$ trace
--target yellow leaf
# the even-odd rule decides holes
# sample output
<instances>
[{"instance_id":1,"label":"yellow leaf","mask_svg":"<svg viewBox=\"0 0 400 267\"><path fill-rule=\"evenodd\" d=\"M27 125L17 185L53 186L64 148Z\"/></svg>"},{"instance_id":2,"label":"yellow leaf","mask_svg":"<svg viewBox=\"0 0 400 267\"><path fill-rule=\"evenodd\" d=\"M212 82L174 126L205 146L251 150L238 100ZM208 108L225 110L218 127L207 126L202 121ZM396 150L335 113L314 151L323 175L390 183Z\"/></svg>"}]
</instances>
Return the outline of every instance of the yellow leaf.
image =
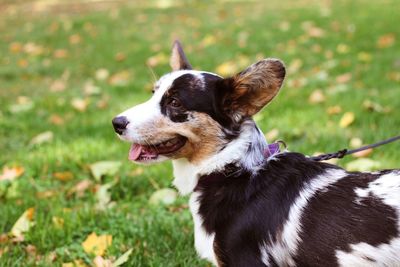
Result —
<instances>
[{"instance_id":1,"label":"yellow leaf","mask_svg":"<svg viewBox=\"0 0 400 267\"><path fill-rule=\"evenodd\" d=\"M10 232L15 237L22 237L25 232L29 231L30 228L34 225L33 218L35 210L34 208L30 208L26 210L16 222L13 226Z\"/></svg>"},{"instance_id":2,"label":"yellow leaf","mask_svg":"<svg viewBox=\"0 0 400 267\"><path fill-rule=\"evenodd\" d=\"M342 117L339 124L341 128L345 128L349 126L354 122L355 118L355 117L354 113L350 112L346 112Z\"/></svg>"},{"instance_id":3,"label":"yellow leaf","mask_svg":"<svg viewBox=\"0 0 400 267\"><path fill-rule=\"evenodd\" d=\"M103 235L97 236L97 234L93 232L86 239L82 244L82 246L85 252L89 254L93 254L99 256L103 256L108 246L110 246L112 242L112 236L110 235Z\"/></svg>"},{"instance_id":4,"label":"yellow leaf","mask_svg":"<svg viewBox=\"0 0 400 267\"><path fill-rule=\"evenodd\" d=\"M3 171L0 175L0 181L6 181L4 180L12 181L19 177L20 176L24 173L24 168L20 166L9 167L5 166L3 167Z\"/></svg>"},{"instance_id":5,"label":"yellow leaf","mask_svg":"<svg viewBox=\"0 0 400 267\"><path fill-rule=\"evenodd\" d=\"M53 173L53 176L58 180L64 182L72 180L74 176L72 172L67 171L65 172L57 172Z\"/></svg>"},{"instance_id":6,"label":"yellow leaf","mask_svg":"<svg viewBox=\"0 0 400 267\"><path fill-rule=\"evenodd\" d=\"M228 61L221 64L222 65L217 66L216 71L218 73L222 75L223 76L229 76L235 74L237 71L238 73L238 67L235 63L231 61Z\"/></svg>"},{"instance_id":7,"label":"yellow leaf","mask_svg":"<svg viewBox=\"0 0 400 267\"><path fill-rule=\"evenodd\" d=\"M340 106L336 105L337 106L332 106L327 108L327 112L329 115L333 115L338 114L342 112L342 108Z\"/></svg>"},{"instance_id":8,"label":"yellow leaf","mask_svg":"<svg viewBox=\"0 0 400 267\"><path fill-rule=\"evenodd\" d=\"M62 229L64 225L64 219L59 217L53 216L52 219L53 223L56 228Z\"/></svg>"}]
</instances>

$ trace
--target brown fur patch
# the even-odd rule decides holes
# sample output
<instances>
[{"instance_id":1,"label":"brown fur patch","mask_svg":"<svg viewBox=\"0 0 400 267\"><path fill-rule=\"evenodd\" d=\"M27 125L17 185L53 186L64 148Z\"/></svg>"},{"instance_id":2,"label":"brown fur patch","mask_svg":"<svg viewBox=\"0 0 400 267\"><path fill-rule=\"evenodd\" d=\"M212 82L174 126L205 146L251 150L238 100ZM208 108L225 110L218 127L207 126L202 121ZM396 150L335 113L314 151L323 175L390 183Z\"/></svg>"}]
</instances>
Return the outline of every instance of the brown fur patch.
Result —
<instances>
[{"instance_id":1,"label":"brown fur patch","mask_svg":"<svg viewBox=\"0 0 400 267\"><path fill-rule=\"evenodd\" d=\"M166 117L161 117L157 120L145 125L137 130L139 135L144 137L148 143L155 144L162 142L180 135L185 137L188 139L186 143L172 158L187 158L189 162L196 164L209 157L219 151L227 142L223 137L224 136L220 125L207 114L199 112L192 112L190 120L180 123L173 122Z\"/></svg>"},{"instance_id":2,"label":"brown fur patch","mask_svg":"<svg viewBox=\"0 0 400 267\"><path fill-rule=\"evenodd\" d=\"M285 72L285 67L281 61L274 59L264 59L252 65L242 72L234 76L231 81L233 88L233 93L227 97L231 105L230 109L236 112L239 112L243 116L251 116L259 111L275 97L283 83Z\"/></svg>"}]
</instances>

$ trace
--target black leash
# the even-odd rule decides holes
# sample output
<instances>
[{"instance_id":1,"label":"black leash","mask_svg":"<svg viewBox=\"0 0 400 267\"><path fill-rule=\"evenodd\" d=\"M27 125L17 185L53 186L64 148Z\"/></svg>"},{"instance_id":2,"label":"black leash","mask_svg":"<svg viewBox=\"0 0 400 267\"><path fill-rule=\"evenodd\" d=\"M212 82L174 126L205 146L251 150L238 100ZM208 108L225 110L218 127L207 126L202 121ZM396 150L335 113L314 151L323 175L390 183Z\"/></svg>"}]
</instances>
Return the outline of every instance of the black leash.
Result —
<instances>
[{"instance_id":1,"label":"black leash","mask_svg":"<svg viewBox=\"0 0 400 267\"><path fill-rule=\"evenodd\" d=\"M395 141L400 140L400 135L380 142L365 146L352 150L344 149L334 153L321 154L321 155L309 157L311 160L318 161L328 160L334 158L342 158L347 155L353 154L357 152L358 152L372 148L378 147Z\"/></svg>"}]
</instances>

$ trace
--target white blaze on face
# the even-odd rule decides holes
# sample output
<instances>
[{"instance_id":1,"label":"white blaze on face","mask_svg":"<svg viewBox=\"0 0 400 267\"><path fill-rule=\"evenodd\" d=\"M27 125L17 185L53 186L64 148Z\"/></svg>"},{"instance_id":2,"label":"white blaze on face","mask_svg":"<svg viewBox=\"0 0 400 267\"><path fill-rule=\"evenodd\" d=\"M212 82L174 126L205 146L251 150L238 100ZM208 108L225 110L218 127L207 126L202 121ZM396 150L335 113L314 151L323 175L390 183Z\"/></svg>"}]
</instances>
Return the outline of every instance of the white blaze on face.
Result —
<instances>
[{"instance_id":1,"label":"white blaze on face","mask_svg":"<svg viewBox=\"0 0 400 267\"><path fill-rule=\"evenodd\" d=\"M137 130L141 129L147 125L152 125L163 117L167 117L161 113L161 108L160 103L162 98L166 91L170 88L174 81L174 80L183 75L189 73L195 75L199 75L200 72L196 71L185 70L181 71L176 71L165 75L159 79L155 86L157 88L154 93L152 97L147 101L131 108L118 115L119 116L125 116L129 122L123 135L120 136L120 138L126 141L131 142L137 142L141 143L145 142L147 137L139 134Z\"/></svg>"}]
</instances>

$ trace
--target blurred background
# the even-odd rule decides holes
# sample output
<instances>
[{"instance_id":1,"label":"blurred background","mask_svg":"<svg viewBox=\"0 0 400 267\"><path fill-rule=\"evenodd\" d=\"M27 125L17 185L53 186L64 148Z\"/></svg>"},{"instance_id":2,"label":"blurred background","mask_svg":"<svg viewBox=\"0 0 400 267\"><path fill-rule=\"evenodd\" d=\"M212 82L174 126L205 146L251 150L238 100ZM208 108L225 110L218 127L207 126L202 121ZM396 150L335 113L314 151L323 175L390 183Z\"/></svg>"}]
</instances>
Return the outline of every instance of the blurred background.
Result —
<instances>
[{"instance_id":1,"label":"blurred background","mask_svg":"<svg viewBox=\"0 0 400 267\"><path fill-rule=\"evenodd\" d=\"M172 41L177 38L183 43L186 53L194 68L230 76L265 56L283 59L287 67L287 78L279 96L255 118L269 142L283 138L290 150L310 155L369 144L399 134L400 116L400 2L396 0L366 1L275 0L267 1L133 1L93 0L71 1L52 0L28 1L2 1L0 6L0 266L164 266L211 266L197 258L193 245L193 230L186 197L178 196L171 185L172 175L170 163L147 167L134 165L127 160L129 145L118 140L112 129L111 120L116 114L150 97L154 79L150 69L159 77L170 70L168 63ZM400 167L400 145L396 143L333 162L353 170L368 170Z\"/></svg>"}]
</instances>

